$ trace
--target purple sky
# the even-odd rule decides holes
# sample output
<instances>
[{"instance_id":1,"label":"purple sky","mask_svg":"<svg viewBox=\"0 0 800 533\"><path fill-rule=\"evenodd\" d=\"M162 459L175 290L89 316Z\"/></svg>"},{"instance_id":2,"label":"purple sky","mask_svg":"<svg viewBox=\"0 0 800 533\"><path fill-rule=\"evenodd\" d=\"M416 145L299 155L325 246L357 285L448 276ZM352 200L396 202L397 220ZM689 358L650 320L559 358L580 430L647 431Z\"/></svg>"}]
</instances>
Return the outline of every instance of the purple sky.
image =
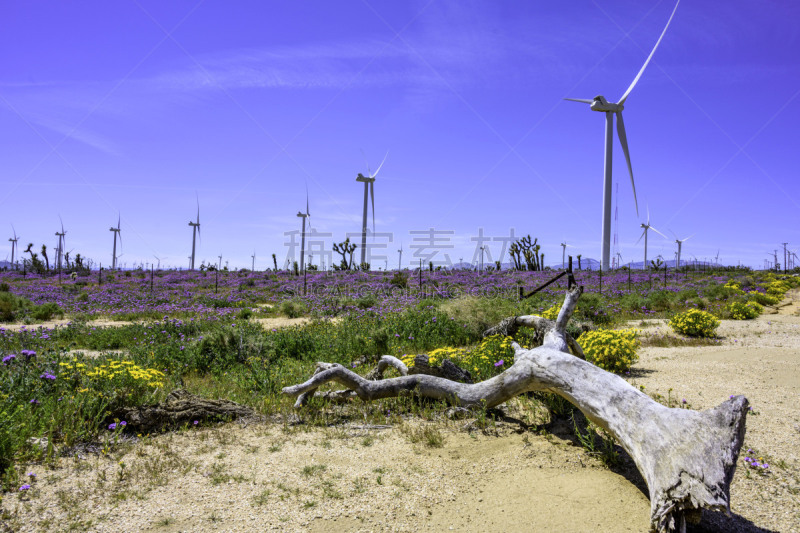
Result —
<instances>
[{"instance_id":1,"label":"purple sky","mask_svg":"<svg viewBox=\"0 0 800 533\"><path fill-rule=\"evenodd\" d=\"M604 116L562 97L618 99L631 82L664 27L674 5L670 0L561 2L350 1L344 2L206 2L4 2L1 7L0 55L0 261L9 256L13 223L22 245L54 247L60 214L68 233L66 247L107 265L111 262L112 226L122 214L122 263L161 261L163 265L188 266L196 193L200 200L202 232L196 261L229 261L231 267L249 267L255 250L257 269L271 266L273 252L281 265L288 254L286 231L299 230L308 185L313 229L329 234L323 247L360 231L363 187L354 177L367 169L362 150L373 169L390 153L375 185L376 231L393 235L373 241L388 246L388 267L396 267L401 243L404 264L416 264L411 231L442 230L449 240L434 259L473 260L477 233L498 238L530 234L539 238L548 264L560 264L562 240L585 257L599 258ZM637 216L622 153L615 139L614 180L618 184L618 247L624 262L642 260L639 224L650 214L652 224L671 239L651 234L648 255L673 259L675 235L693 237L683 246L683 259L719 257L721 262L762 267L768 252L789 241L789 249L799 249L800 87L800 3L763 1L696 2L683 0L659 49L626 104L625 118L639 201ZM497 260L502 240L485 243ZM384 259L373 259L373 267L385 267Z\"/></svg>"}]
</instances>

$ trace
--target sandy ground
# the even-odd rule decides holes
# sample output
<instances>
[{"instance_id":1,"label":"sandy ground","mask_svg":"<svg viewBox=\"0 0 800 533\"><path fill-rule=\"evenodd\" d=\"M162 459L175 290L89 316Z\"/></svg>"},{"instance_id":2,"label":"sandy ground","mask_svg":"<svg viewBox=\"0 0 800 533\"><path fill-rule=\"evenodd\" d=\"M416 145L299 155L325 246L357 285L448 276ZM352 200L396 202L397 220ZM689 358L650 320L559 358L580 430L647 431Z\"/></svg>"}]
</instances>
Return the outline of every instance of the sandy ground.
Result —
<instances>
[{"instance_id":1,"label":"sandy ground","mask_svg":"<svg viewBox=\"0 0 800 533\"><path fill-rule=\"evenodd\" d=\"M290 318L284 317L268 317L266 318L255 318L250 320L260 324L266 329L285 327L305 324L312 320L307 317ZM17 323L0 325L4 329L8 331L18 331L24 328L30 330L36 330L40 328L48 329L52 329L59 326L65 326L72 321L68 319L57 319L28 325ZM136 323L145 323L144 321L138 322L107 320L109 319L99 319L88 322L92 327L121 327Z\"/></svg>"},{"instance_id":2,"label":"sandy ground","mask_svg":"<svg viewBox=\"0 0 800 533\"><path fill-rule=\"evenodd\" d=\"M388 429L372 429L349 425L315 429L276 422L235 423L168 434L132 443L112 458L89 453L80 458L63 458L55 469L30 464L39 477L26 495L9 494L4 498L5 524L14 531L76 530L83 531L401 531L648 531L650 506L640 478L628 469L609 470L555 427L546 435L523 432L513 424L500 424L496 436L464 431L464 420L432 423L409 419ZM800 532L800 319L796 303L752 321L722 321L719 346L643 348L629 381L650 393L686 400L695 410L715 406L733 394L745 394L752 404L743 451L770 461L770 472L763 475L745 466L742 453L731 490L732 517L706 512L699 531ZM443 447L433 448L409 439L409 428L428 423L444 437ZM643 335L665 333L664 321L649 321Z\"/></svg>"}]
</instances>

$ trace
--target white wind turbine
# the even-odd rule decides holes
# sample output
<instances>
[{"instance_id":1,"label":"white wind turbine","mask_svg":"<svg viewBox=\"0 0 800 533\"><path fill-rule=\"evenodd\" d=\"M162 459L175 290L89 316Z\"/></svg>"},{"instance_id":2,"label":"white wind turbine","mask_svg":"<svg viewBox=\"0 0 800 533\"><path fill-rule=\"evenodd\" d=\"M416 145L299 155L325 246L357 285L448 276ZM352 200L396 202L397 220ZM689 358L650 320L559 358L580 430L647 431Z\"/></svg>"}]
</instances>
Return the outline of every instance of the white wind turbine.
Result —
<instances>
[{"instance_id":1,"label":"white wind turbine","mask_svg":"<svg viewBox=\"0 0 800 533\"><path fill-rule=\"evenodd\" d=\"M301 252L300 265L301 271L305 271L304 255L305 249L306 225L306 219L310 217L309 207L308 190L307 191L307 202L305 214L299 210L296 216L302 218L301 248Z\"/></svg>"},{"instance_id":2,"label":"white wind turbine","mask_svg":"<svg viewBox=\"0 0 800 533\"><path fill-rule=\"evenodd\" d=\"M251 272L254 272L255 270L254 266L255 264L256 254L254 249L253 255L251 257L252 259Z\"/></svg>"},{"instance_id":3,"label":"white wind turbine","mask_svg":"<svg viewBox=\"0 0 800 533\"><path fill-rule=\"evenodd\" d=\"M565 269L565 255L566 247L572 247L565 242L567 241L565 241L560 244L562 247L562 270Z\"/></svg>"},{"instance_id":4,"label":"white wind turbine","mask_svg":"<svg viewBox=\"0 0 800 533\"><path fill-rule=\"evenodd\" d=\"M14 227L12 223L12 230L15 237L7 239L11 242L11 265L15 270L15 252L17 247L17 243L19 239L16 233Z\"/></svg>"},{"instance_id":5,"label":"white wind turbine","mask_svg":"<svg viewBox=\"0 0 800 533\"><path fill-rule=\"evenodd\" d=\"M108 229L114 233L113 243L112 258L112 269L116 270L116 263L118 257L116 253L117 247L117 238L119 235L120 244L121 246L121 226L120 222L121 218L118 214L118 224L116 228L112 227Z\"/></svg>"},{"instance_id":6,"label":"white wind turbine","mask_svg":"<svg viewBox=\"0 0 800 533\"><path fill-rule=\"evenodd\" d=\"M363 206L362 229L361 256L361 264L366 263L366 240L368 228L367 216L368 210L368 197L371 198L372 206L373 228L373 234L375 230L374 195L374 183L377 175L388 156L388 150L383 160L375 172L372 174L367 163L368 176L359 173L355 181L364 183L364 199Z\"/></svg>"},{"instance_id":7,"label":"white wind turbine","mask_svg":"<svg viewBox=\"0 0 800 533\"><path fill-rule=\"evenodd\" d=\"M218 257L219 259L218 270L221 270L222 268L222 256L221 253Z\"/></svg>"},{"instance_id":8,"label":"white wind turbine","mask_svg":"<svg viewBox=\"0 0 800 533\"><path fill-rule=\"evenodd\" d=\"M660 232L650 224L649 208L648 210L648 215L647 222L640 225L641 228L643 228L643 232L639 239L636 242L637 245L644 237L644 258L643 269L645 270L648 268L647 263L647 249L648 241L647 232L651 229L663 237L667 238L664 234Z\"/></svg>"},{"instance_id":9,"label":"white wind turbine","mask_svg":"<svg viewBox=\"0 0 800 533\"><path fill-rule=\"evenodd\" d=\"M153 257L157 259L157 270L160 270L160 257L154 255Z\"/></svg>"},{"instance_id":10,"label":"white wind turbine","mask_svg":"<svg viewBox=\"0 0 800 533\"><path fill-rule=\"evenodd\" d=\"M690 236L683 239L676 239L675 241L678 246L677 253L677 257L676 268L680 268L680 263L682 247L682 243L690 239L693 235L690 235Z\"/></svg>"},{"instance_id":11,"label":"white wind turbine","mask_svg":"<svg viewBox=\"0 0 800 533\"><path fill-rule=\"evenodd\" d=\"M398 261L398 270L401 270L402 261L402 257L403 249L402 244L401 242L401 247L402 248L398 249L399 256Z\"/></svg>"},{"instance_id":12,"label":"white wind turbine","mask_svg":"<svg viewBox=\"0 0 800 533\"><path fill-rule=\"evenodd\" d=\"M195 262L196 240L196 236L200 233L199 210L199 198L197 198L197 215L196 222L189 221L188 225L193 228L192 247L192 252L190 257L190 269L193 270L195 269Z\"/></svg>"},{"instance_id":13,"label":"white wind turbine","mask_svg":"<svg viewBox=\"0 0 800 533\"><path fill-rule=\"evenodd\" d=\"M62 267L62 259L65 242L65 238L66 232L63 226L63 221L59 215L59 217L61 224L61 232L57 232L54 234L58 237L58 241L56 253L56 264L59 271Z\"/></svg>"},{"instance_id":14,"label":"white wind turbine","mask_svg":"<svg viewBox=\"0 0 800 533\"><path fill-rule=\"evenodd\" d=\"M604 172L601 247L601 269L609 270L610 255L611 227L612 166L613 140L613 132L614 116L617 116L617 133L626 161L631 180L636 208L638 217L638 204L629 151L622 113L625 102L652 58L664 35L677 9L680 0L678 0L668 21L650 54L636 76L633 81L617 103L608 102L604 96L599 95L590 100L584 99L564 98L567 100L590 104L592 111L604 112L606 117Z\"/></svg>"}]
</instances>

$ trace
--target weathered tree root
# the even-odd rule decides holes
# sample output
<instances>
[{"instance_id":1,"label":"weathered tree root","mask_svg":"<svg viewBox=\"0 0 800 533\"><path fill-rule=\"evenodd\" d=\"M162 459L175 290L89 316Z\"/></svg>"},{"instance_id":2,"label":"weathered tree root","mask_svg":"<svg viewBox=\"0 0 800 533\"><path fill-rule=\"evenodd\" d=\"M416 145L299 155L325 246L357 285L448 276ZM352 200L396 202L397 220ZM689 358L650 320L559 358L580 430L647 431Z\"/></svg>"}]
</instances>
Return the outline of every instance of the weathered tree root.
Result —
<instances>
[{"instance_id":1,"label":"weathered tree root","mask_svg":"<svg viewBox=\"0 0 800 533\"><path fill-rule=\"evenodd\" d=\"M651 504L651 525L659 532L678 530L685 531L687 519L695 518L700 508L729 510L729 489L744 436L748 402L744 396L734 396L714 409L699 411L664 407L620 378L570 354L565 328L583 289L579 287L568 291L558 318L546 332L543 346L527 351L514 342L515 363L501 374L480 383L468 384L428 375L408 375L380 381L369 381L339 364L320 363L314 376L305 383L283 388L285 395L300 396L332 380L343 385L353 394L365 401L408 395L445 400L457 406L468 407L479 406L494 407L524 392L543 390L561 395L581 410L587 418L613 435L633 459L648 485ZM542 323L541 317L514 317L513 326Z\"/></svg>"},{"instance_id":2,"label":"weathered tree root","mask_svg":"<svg viewBox=\"0 0 800 533\"><path fill-rule=\"evenodd\" d=\"M249 408L228 400L210 400L193 395L184 390L174 390L160 404L120 409L113 413L112 418L125 421L129 429L141 432L150 432L159 431L168 427L175 427L198 420L234 419L239 417L254 416L255 412Z\"/></svg>"}]
</instances>

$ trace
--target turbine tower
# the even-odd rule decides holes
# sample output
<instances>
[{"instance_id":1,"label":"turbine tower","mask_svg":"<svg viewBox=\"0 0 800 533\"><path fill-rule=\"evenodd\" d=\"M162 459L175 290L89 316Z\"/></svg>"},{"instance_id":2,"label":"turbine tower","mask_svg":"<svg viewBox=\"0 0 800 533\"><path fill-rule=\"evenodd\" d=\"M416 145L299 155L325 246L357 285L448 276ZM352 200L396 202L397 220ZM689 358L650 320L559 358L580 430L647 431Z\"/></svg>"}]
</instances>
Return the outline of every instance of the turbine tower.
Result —
<instances>
[{"instance_id":1,"label":"turbine tower","mask_svg":"<svg viewBox=\"0 0 800 533\"><path fill-rule=\"evenodd\" d=\"M190 262L190 269L193 270L195 269L195 262L196 240L196 236L200 233L199 210L199 197L197 200L197 215L196 222L189 221L188 225L193 228L192 249L191 256L189 256Z\"/></svg>"},{"instance_id":2,"label":"turbine tower","mask_svg":"<svg viewBox=\"0 0 800 533\"><path fill-rule=\"evenodd\" d=\"M118 224L116 228L112 227L108 229L114 233L113 243L112 258L112 269L115 270L116 268L117 256L116 252L117 248L117 238L119 235L120 245L121 243L121 227L120 222L121 218L118 214Z\"/></svg>"},{"instance_id":3,"label":"turbine tower","mask_svg":"<svg viewBox=\"0 0 800 533\"><path fill-rule=\"evenodd\" d=\"M302 218L301 248L301 254L300 263L301 271L305 272L304 254L305 248L306 226L306 219L310 217L309 207L308 192L307 190L307 199L306 212L304 213L298 210L297 217Z\"/></svg>"},{"instance_id":4,"label":"turbine tower","mask_svg":"<svg viewBox=\"0 0 800 533\"><path fill-rule=\"evenodd\" d=\"M375 173L372 174L367 163L368 176L359 173L355 181L364 183L364 199L363 206L362 229L361 256L361 264L366 263L366 239L368 227L367 219L368 209L368 199L371 198L372 204L373 234L375 230L374 195L374 183L377 175L388 156L388 151Z\"/></svg>"},{"instance_id":5,"label":"turbine tower","mask_svg":"<svg viewBox=\"0 0 800 533\"><path fill-rule=\"evenodd\" d=\"M253 272L255 271L254 267L256 255L255 250L252 256L251 257L252 259L251 272Z\"/></svg>"},{"instance_id":6,"label":"turbine tower","mask_svg":"<svg viewBox=\"0 0 800 533\"><path fill-rule=\"evenodd\" d=\"M403 249L402 244L401 242L401 247L402 248L398 249L399 256L398 261L398 270L401 270L402 261L402 257Z\"/></svg>"},{"instance_id":7,"label":"turbine tower","mask_svg":"<svg viewBox=\"0 0 800 533\"><path fill-rule=\"evenodd\" d=\"M16 233L14 227L12 223L12 230L15 237L7 239L11 242L11 262L12 268L16 269L15 266L15 254L17 243L19 239Z\"/></svg>"},{"instance_id":8,"label":"turbine tower","mask_svg":"<svg viewBox=\"0 0 800 533\"><path fill-rule=\"evenodd\" d=\"M61 270L62 266L62 259L63 251L65 243L65 236L66 232L63 226L63 222L59 216L61 223L61 232L57 232L54 234L58 237L58 241L56 253L56 265L59 271Z\"/></svg>"},{"instance_id":9,"label":"turbine tower","mask_svg":"<svg viewBox=\"0 0 800 533\"><path fill-rule=\"evenodd\" d=\"M651 229L660 235L666 238L666 236L650 225L649 208L647 222L640 225L641 228L643 228L643 232L639 239L636 241L636 245L644 237L644 258L643 269L646 270L647 268L647 247L648 241L647 232Z\"/></svg>"},{"instance_id":10,"label":"turbine tower","mask_svg":"<svg viewBox=\"0 0 800 533\"><path fill-rule=\"evenodd\" d=\"M599 95L590 100L584 99L564 98L567 100L590 104L591 110L605 113L605 148L603 194L601 245L601 268L608 271L610 262L612 171L613 135L614 118L615 114L617 118L617 133L626 161L632 184L634 199L638 217L638 204L629 151L622 113L625 102L646 68L663 38L679 4L678 0L665 27L648 57L631 84L617 103L608 102L604 96Z\"/></svg>"},{"instance_id":11,"label":"turbine tower","mask_svg":"<svg viewBox=\"0 0 800 533\"><path fill-rule=\"evenodd\" d=\"M222 256L221 254L218 256L219 260L218 270L221 270L222 268Z\"/></svg>"},{"instance_id":12,"label":"turbine tower","mask_svg":"<svg viewBox=\"0 0 800 533\"><path fill-rule=\"evenodd\" d=\"M562 247L562 270L565 269L565 264L566 266L565 259L565 253L566 247L571 247L565 241L560 244Z\"/></svg>"},{"instance_id":13,"label":"turbine tower","mask_svg":"<svg viewBox=\"0 0 800 533\"><path fill-rule=\"evenodd\" d=\"M154 255L153 257L156 258L158 263L156 268L158 269L156 270L160 270L160 259L159 257Z\"/></svg>"},{"instance_id":14,"label":"turbine tower","mask_svg":"<svg viewBox=\"0 0 800 533\"><path fill-rule=\"evenodd\" d=\"M680 261L681 257L682 243L690 239L693 235L690 236L683 239L678 239L676 238L675 242L677 243L678 247L677 254L677 258L676 269L680 268Z\"/></svg>"}]
</instances>

